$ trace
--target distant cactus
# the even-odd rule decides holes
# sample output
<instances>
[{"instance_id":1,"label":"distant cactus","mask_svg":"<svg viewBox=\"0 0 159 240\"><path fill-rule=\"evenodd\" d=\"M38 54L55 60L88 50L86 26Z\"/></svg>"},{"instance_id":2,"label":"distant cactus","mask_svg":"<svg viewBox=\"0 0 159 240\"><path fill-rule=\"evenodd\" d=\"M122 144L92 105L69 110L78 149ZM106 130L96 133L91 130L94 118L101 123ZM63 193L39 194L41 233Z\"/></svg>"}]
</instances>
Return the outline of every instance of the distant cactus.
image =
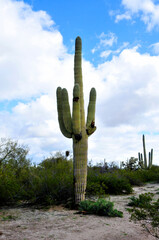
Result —
<instances>
[{"instance_id":1,"label":"distant cactus","mask_svg":"<svg viewBox=\"0 0 159 240\"><path fill-rule=\"evenodd\" d=\"M94 133L96 129L95 122L95 110L96 96L96 92L95 88L91 88L88 108L87 121L85 122L84 102L83 93L82 68L81 66L82 62L82 56L81 58L82 50L82 42L80 37L77 37L75 43L75 47L74 70L74 77L75 83L73 91L73 106L72 117L71 115L70 108L68 100L68 94L66 89L61 89L61 87L57 87L57 104L58 116L59 124L61 131L65 137L73 139L73 153L74 175L74 198L75 204L79 204L79 202L85 199L85 195L87 176L87 158L88 140L88 136Z\"/></svg>"},{"instance_id":2,"label":"distant cactus","mask_svg":"<svg viewBox=\"0 0 159 240\"><path fill-rule=\"evenodd\" d=\"M148 160L149 160L147 163L146 148L145 141L145 137L143 134L142 138L143 142L143 156L142 153L138 153L138 157L139 163L141 167L141 168L146 169L150 169L152 167L153 157L153 150L152 148L150 153L149 151ZM143 158L144 155L144 160Z\"/></svg>"}]
</instances>

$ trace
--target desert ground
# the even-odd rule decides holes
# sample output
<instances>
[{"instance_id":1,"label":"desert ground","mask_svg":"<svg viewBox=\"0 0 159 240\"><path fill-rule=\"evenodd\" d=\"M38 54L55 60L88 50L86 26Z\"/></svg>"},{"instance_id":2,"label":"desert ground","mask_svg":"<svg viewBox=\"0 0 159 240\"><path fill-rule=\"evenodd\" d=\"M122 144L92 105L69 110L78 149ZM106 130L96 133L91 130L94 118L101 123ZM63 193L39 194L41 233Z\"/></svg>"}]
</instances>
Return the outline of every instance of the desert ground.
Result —
<instances>
[{"instance_id":1,"label":"desert ground","mask_svg":"<svg viewBox=\"0 0 159 240\"><path fill-rule=\"evenodd\" d=\"M113 218L90 215L85 215L77 214L77 211L65 209L61 206L51 207L48 209L39 209L31 207L26 207L20 208L10 207L0 208L0 239L11 240L38 240L43 239L48 240L52 239L53 240L154 240L158 238L152 236L150 227L148 222L145 222L147 229L141 226L141 223L137 222L137 223L130 221L130 215L126 210L129 199L130 196L135 195L136 196L142 193L149 192L155 193L159 192L159 184L148 184L142 187L134 187L134 192L130 195L114 196L110 196L110 200L114 202L117 209L123 211L124 215L123 218ZM159 195L156 194L156 199ZM148 228L150 231L149 233Z\"/></svg>"}]
</instances>

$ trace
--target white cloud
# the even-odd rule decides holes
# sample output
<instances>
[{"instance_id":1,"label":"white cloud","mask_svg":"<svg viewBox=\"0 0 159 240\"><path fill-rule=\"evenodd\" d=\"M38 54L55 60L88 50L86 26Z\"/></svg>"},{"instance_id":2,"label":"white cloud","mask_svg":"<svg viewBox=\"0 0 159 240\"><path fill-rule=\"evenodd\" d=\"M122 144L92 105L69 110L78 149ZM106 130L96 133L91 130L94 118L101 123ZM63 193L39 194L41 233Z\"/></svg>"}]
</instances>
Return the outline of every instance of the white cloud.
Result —
<instances>
[{"instance_id":1,"label":"white cloud","mask_svg":"<svg viewBox=\"0 0 159 240\"><path fill-rule=\"evenodd\" d=\"M63 75L61 77L61 67L67 74L65 75L67 80L71 78L67 69L69 66L69 62L73 61L73 58L66 53L66 49L64 45L62 36L49 16L43 11L34 12L29 5L19 2L7 0L0 1L0 76L3 76L0 91L0 99L2 100L6 99L11 100L17 98L24 99L30 97L39 95L41 93L46 93L55 87L55 83L61 82ZM9 71L5 70L9 68Z\"/></svg>"},{"instance_id":2,"label":"white cloud","mask_svg":"<svg viewBox=\"0 0 159 240\"><path fill-rule=\"evenodd\" d=\"M96 47L91 50L91 51L93 54L98 50L99 50L104 47L104 48L107 47L112 47L116 42L117 44L117 39L118 39L116 35L115 34L115 33L110 32L107 34L106 35L103 31L98 37L100 41L99 42L99 43Z\"/></svg>"},{"instance_id":3,"label":"white cloud","mask_svg":"<svg viewBox=\"0 0 159 240\"><path fill-rule=\"evenodd\" d=\"M100 39L100 44L103 46L107 46L111 47L113 44L117 42L117 37L114 33L110 32L107 34L106 35L103 31L99 37Z\"/></svg>"},{"instance_id":4,"label":"white cloud","mask_svg":"<svg viewBox=\"0 0 159 240\"><path fill-rule=\"evenodd\" d=\"M73 84L73 55L69 55L66 48L63 43L62 36L49 16L44 12L35 12L26 4L9 0L0 0L0 34L0 73L1 77L0 100L15 100L19 99L17 103L9 112L5 111L0 111L0 129L1 137L9 137L18 139L23 143L28 144L36 161L40 160L51 152L62 150L71 150L72 146L72 141L62 136L58 126L56 106L56 87L59 86L68 88L71 103ZM141 138L142 132L150 132L149 137L146 137L148 149L154 148L154 158L158 158L159 153L158 149L159 135L153 135L159 132L159 97L158 93L159 79L159 56L153 56L138 53L137 47L132 49L126 49L127 43L120 49L118 56L114 56L111 61L106 61L96 68L88 61L83 60L83 73L86 114L90 88L94 86L97 90L97 111L96 118L97 130L94 135L89 138L89 159L96 161L103 160L114 161L125 160L129 157L133 156L137 156L138 151L142 151L142 145ZM117 40L116 36L103 34L100 39L102 47L112 46Z\"/></svg>"},{"instance_id":5,"label":"white cloud","mask_svg":"<svg viewBox=\"0 0 159 240\"><path fill-rule=\"evenodd\" d=\"M100 57L104 58L108 58L111 54L113 55L117 55L118 54L124 49L128 47L129 43L128 42L124 42L122 45L122 47L121 45L118 49L114 50L108 50L101 52Z\"/></svg>"},{"instance_id":6,"label":"white cloud","mask_svg":"<svg viewBox=\"0 0 159 240\"><path fill-rule=\"evenodd\" d=\"M124 5L133 12L135 13L139 11L139 10L143 10L145 13L150 12L152 12L154 9L154 4L152 0L136 0L132 1L128 0L122 0L122 4Z\"/></svg>"},{"instance_id":7,"label":"white cloud","mask_svg":"<svg viewBox=\"0 0 159 240\"><path fill-rule=\"evenodd\" d=\"M155 54L159 55L159 42L155 43L150 46L152 49L154 53Z\"/></svg>"},{"instance_id":8,"label":"white cloud","mask_svg":"<svg viewBox=\"0 0 159 240\"><path fill-rule=\"evenodd\" d=\"M138 17L139 15L141 19L147 26L147 30L149 31L153 29L154 27L158 27L159 25L159 4L154 4L156 3L152 0L122 0L122 5L125 7L126 11L126 12L122 14L118 14L116 17L116 22L118 22L121 20L125 19L130 20L134 14L139 14Z\"/></svg>"},{"instance_id":9,"label":"white cloud","mask_svg":"<svg viewBox=\"0 0 159 240\"><path fill-rule=\"evenodd\" d=\"M103 81L102 89L100 91L100 97L97 103L97 113L99 124L98 130L96 134L96 138L100 148L101 160L105 153L105 159L110 159L118 161L121 159L125 159L132 156L137 156L138 151L142 152L142 145L141 138L142 132L148 132L150 135L146 137L150 143L148 149L154 148L156 162L157 164L157 157L159 153L158 148L159 135L155 135L155 133L159 133L159 127L157 122L159 121L159 98L158 94L159 78L159 71L158 67L159 61L159 56L151 56L148 54L141 54L137 52L137 46L136 48L123 50L120 55L115 57L111 60L99 65L97 70L98 74ZM97 86L98 91L100 90Z\"/></svg>"},{"instance_id":10,"label":"white cloud","mask_svg":"<svg viewBox=\"0 0 159 240\"><path fill-rule=\"evenodd\" d=\"M102 80L104 77L106 81L103 87L103 91L105 91L105 95L103 92L103 99L104 109L100 106L102 112L105 117L109 111L109 116L104 118L105 124L111 126L121 125L126 124L135 124L144 113L150 109L158 107L158 103L156 102L156 98L158 94L156 88L159 83L159 69L158 71L159 57L152 57L147 54L142 55L138 53L136 49L133 49L126 49L122 51L119 57L113 57L112 61L106 62L98 67L99 75L100 73ZM113 115L116 118L112 118Z\"/></svg>"},{"instance_id":11,"label":"white cloud","mask_svg":"<svg viewBox=\"0 0 159 240\"><path fill-rule=\"evenodd\" d=\"M120 14L116 15L115 23L116 21L116 23L122 20L126 19L127 20L131 20L132 18L130 12L126 11L128 12L123 13L125 14Z\"/></svg>"},{"instance_id":12,"label":"white cloud","mask_svg":"<svg viewBox=\"0 0 159 240\"><path fill-rule=\"evenodd\" d=\"M106 58L111 54L112 54L113 51L111 50L105 50L107 51L103 51L100 55L100 57L102 57Z\"/></svg>"}]
</instances>

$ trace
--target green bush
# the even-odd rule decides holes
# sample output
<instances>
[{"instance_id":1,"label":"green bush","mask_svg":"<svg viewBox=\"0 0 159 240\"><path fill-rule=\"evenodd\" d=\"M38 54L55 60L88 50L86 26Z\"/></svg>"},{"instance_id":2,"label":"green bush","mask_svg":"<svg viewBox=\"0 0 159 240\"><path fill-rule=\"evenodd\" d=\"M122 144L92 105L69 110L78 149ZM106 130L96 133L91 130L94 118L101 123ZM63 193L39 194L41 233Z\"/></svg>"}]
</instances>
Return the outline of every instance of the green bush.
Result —
<instances>
[{"instance_id":1,"label":"green bush","mask_svg":"<svg viewBox=\"0 0 159 240\"><path fill-rule=\"evenodd\" d=\"M144 183L153 182L159 182L159 167L157 166L152 166L151 169L139 169L135 171L125 170L127 169L122 169L118 170L118 174L128 179L129 183L133 186L140 186L146 184Z\"/></svg>"},{"instance_id":2,"label":"green bush","mask_svg":"<svg viewBox=\"0 0 159 240\"><path fill-rule=\"evenodd\" d=\"M127 170L123 169L125 170L120 170L120 172L121 176L125 177L129 182L132 186L142 186L144 184L144 180L142 176L143 172L141 171L144 171L139 169L136 171Z\"/></svg>"},{"instance_id":3,"label":"green bush","mask_svg":"<svg viewBox=\"0 0 159 240\"><path fill-rule=\"evenodd\" d=\"M154 201L153 199L153 195L155 194L150 193L146 193L144 194L140 194L138 198L133 197L132 199L131 197L131 201L128 205L133 207L132 209L128 209L128 210L131 214L131 219L136 221L137 220L148 220L149 223L151 223L153 230L154 231L150 233L159 239L159 235L156 235L157 231L156 231L159 225L159 199ZM142 225L145 226L146 226L146 221L144 224L142 221ZM148 230L147 226L146 229Z\"/></svg>"},{"instance_id":4,"label":"green bush","mask_svg":"<svg viewBox=\"0 0 159 240\"><path fill-rule=\"evenodd\" d=\"M38 181L35 185L35 190L34 188L36 202L49 204L66 203L68 199L70 199L73 195L73 164L71 160L68 161L68 160L61 155L61 156L56 157L52 157L45 160L37 167L35 176L38 177Z\"/></svg>"},{"instance_id":5,"label":"green bush","mask_svg":"<svg viewBox=\"0 0 159 240\"><path fill-rule=\"evenodd\" d=\"M131 200L128 204L128 206L132 206L137 207L147 208L150 204L151 200L152 201L154 194L150 193L146 193L144 194L140 194L138 198L134 196L133 196L129 199Z\"/></svg>"},{"instance_id":6,"label":"green bush","mask_svg":"<svg viewBox=\"0 0 159 240\"><path fill-rule=\"evenodd\" d=\"M98 195L98 196L106 194L129 194L132 192L132 188L129 182L125 177L118 174L118 172L110 173L99 173L92 171L88 171L87 186L87 190L86 188L87 195Z\"/></svg>"},{"instance_id":7,"label":"green bush","mask_svg":"<svg viewBox=\"0 0 159 240\"><path fill-rule=\"evenodd\" d=\"M80 202L79 207L79 211L88 214L93 214L102 216L117 217L123 217L123 213L122 212L115 209L113 209L114 205L114 203L106 200L104 199L98 199L96 202L88 200L82 201Z\"/></svg>"},{"instance_id":8,"label":"green bush","mask_svg":"<svg viewBox=\"0 0 159 240\"><path fill-rule=\"evenodd\" d=\"M37 166L32 166L29 159L27 157L28 150L25 146L21 146L16 142L9 140L3 140L0 146L0 204L2 205L15 202L22 200L22 201L26 200L33 203L47 204L58 203L66 203L68 198L69 200L73 194L73 164L71 160L67 160L63 155L58 153L53 157L48 158L43 161Z\"/></svg>"},{"instance_id":9,"label":"green bush","mask_svg":"<svg viewBox=\"0 0 159 240\"><path fill-rule=\"evenodd\" d=\"M1 139L0 142L0 205L5 204L9 202L17 201L20 197L21 193L23 184L24 176L24 172L28 172L31 165L29 159L27 159L28 149L27 147L19 145L16 141L13 141L9 139ZM28 178L28 175L25 177Z\"/></svg>"},{"instance_id":10,"label":"green bush","mask_svg":"<svg viewBox=\"0 0 159 240\"><path fill-rule=\"evenodd\" d=\"M55 204L62 203L67 204L73 201L73 163L71 159L69 160L65 156L60 153L58 153L45 159L39 164L37 166L33 166L27 156L29 150L26 146L20 145L15 141L8 139L1 139L0 142L0 205L21 201L25 201L33 203L48 204ZM86 192L87 195L94 195L101 196L109 194L130 194L132 191L132 185L141 185L147 182L154 181L159 182L159 166L153 166L148 170L143 170L139 169L135 171L132 171L124 169L118 169L114 163L110 164L105 163L104 168L99 164L95 166L88 165L87 187Z\"/></svg>"}]
</instances>

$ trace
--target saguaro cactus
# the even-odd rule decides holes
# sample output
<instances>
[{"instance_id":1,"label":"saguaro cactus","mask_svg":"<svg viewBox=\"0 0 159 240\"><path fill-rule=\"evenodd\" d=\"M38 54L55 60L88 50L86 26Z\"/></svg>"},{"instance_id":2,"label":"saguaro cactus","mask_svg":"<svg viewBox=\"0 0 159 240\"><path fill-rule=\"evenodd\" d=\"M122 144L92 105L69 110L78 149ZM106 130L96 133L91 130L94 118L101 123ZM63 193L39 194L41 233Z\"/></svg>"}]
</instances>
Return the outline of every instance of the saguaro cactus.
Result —
<instances>
[{"instance_id":1,"label":"saguaro cactus","mask_svg":"<svg viewBox=\"0 0 159 240\"><path fill-rule=\"evenodd\" d=\"M147 162L146 150L145 141L145 137L143 134L142 138L143 142L143 156L142 157L142 153L138 153L139 165L140 163L141 168L146 169L150 169L152 167L153 155L153 150L152 148L150 153L149 151L148 158L149 161ZM143 157L144 155L144 160L143 162Z\"/></svg>"},{"instance_id":2,"label":"saguaro cactus","mask_svg":"<svg viewBox=\"0 0 159 240\"><path fill-rule=\"evenodd\" d=\"M91 88L88 108L87 121L85 121L84 101L83 94L82 68L81 66L82 64L82 42L80 37L77 37L75 43L74 71L74 79L73 100L73 104L72 117L71 115L70 108L68 100L68 95L67 90L60 87L57 88L57 104L58 116L59 124L61 131L65 137L73 139L73 153L74 175L74 200L76 205L81 201L85 199L85 194L87 178L87 160L88 140L88 136L94 133L96 129L95 124L95 110L96 96L96 92L95 88Z\"/></svg>"}]
</instances>

